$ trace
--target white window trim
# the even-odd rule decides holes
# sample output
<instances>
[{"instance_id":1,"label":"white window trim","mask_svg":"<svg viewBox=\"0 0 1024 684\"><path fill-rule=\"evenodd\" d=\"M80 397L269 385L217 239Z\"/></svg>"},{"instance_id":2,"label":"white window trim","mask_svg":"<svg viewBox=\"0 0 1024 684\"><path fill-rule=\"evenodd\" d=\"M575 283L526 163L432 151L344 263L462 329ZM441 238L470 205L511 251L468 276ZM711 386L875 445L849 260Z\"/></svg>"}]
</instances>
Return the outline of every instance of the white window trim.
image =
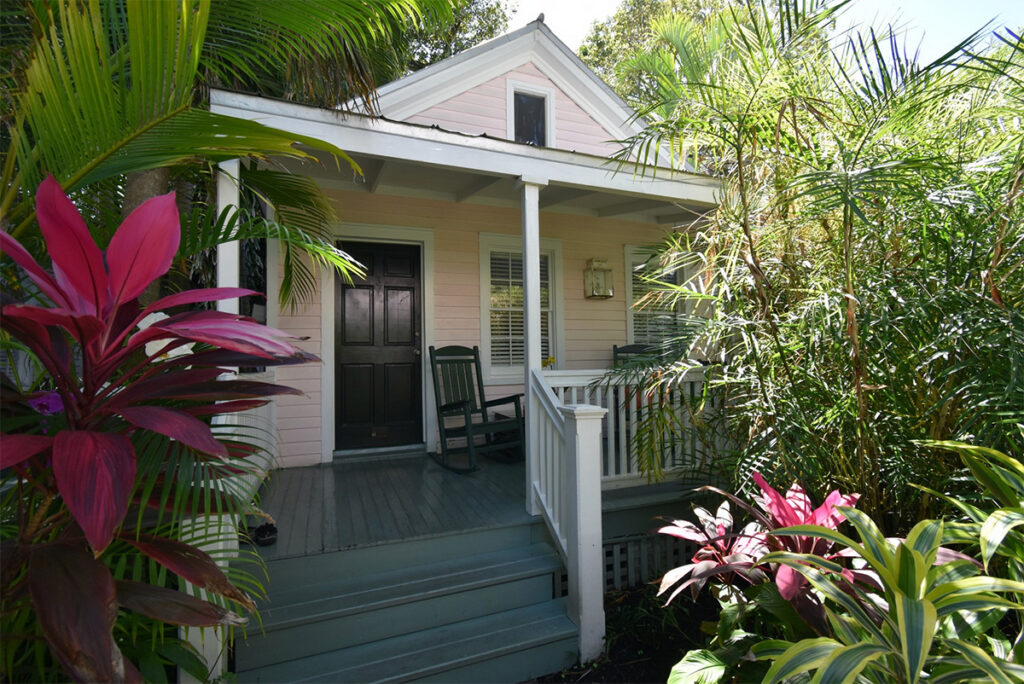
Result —
<instances>
[{"instance_id":1,"label":"white window trim","mask_svg":"<svg viewBox=\"0 0 1024 684\"><path fill-rule=\"evenodd\" d=\"M545 147L551 148L556 147L555 122L555 101L556 93L555 89L531 83L506 79L506 119L507 139L511 141L515 139L514 94L519 93L535 96L543 97L545 101Z\"/></svg>"},{"instance_id":2,"label":"white window trim","mask_svg":"<svg viewBox=\"0 0 1024 684\"><path fill-rule=\"evenodd\" d=\"M634 310L633 303L634 299L632 275L634 267L645 262L652 256L656 254L656 249L631 245L626 245L624 249L625 272L625 295L627 310L626 322L627 326L627 344L635 344L634 325ZM682 313L689 313L690 304L684 304L684 309Z\"/></svg>"},{"instance_id":3,"label":"white window trim","mask_svg":"<svg viewBox=\"0 0 1024 684\"><path fill-rule=\"evenodd\" d=\"M522 383L524 375L524 366L491 367L490 319L490 252L502 251L522 253L522 238L517 235L487 233L481 232L479 238L480 327L481 369L485 385L517 385ZM561 367L565 356L564 331L564 319L562 241L558 239L540 238L540 250L542 254L548 254L550 259L550 301L553 314L550 346L556 359L553 369Z\"/></svg>"},{"instance_id":4,"label":"white window trim","mask_svg":"<svg viewBox=\"0 0 1024 684\"><path fill-rule=\"evenodd\" d=\"M651 250L632 245L626 245L624 249L624 288L625 292L627 344L635 344L634 329L634 300L632 275L636 265L643 262L652 254Z\"/></svg>"}]
</instances>

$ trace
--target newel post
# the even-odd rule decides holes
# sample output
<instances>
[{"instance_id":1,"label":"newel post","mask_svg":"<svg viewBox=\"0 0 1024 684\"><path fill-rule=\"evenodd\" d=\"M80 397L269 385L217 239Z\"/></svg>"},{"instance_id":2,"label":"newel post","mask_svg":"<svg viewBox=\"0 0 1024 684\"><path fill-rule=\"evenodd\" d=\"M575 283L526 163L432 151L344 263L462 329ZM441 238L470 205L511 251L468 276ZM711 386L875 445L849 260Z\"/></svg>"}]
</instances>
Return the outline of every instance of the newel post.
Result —
<instances>
[{"instance_id":1,"label":"newel post","mask_svg":"<svg viewBox=\"0 0 1024 684\"><path fill-rule=\"evenodd\" d=\"M579 628L580 662L588 662L599 656L604 649L605 619L603 604L604 590L600 452L601 420L607 409L589 405L571 405L559 407L566 420L566 505L569 512L569 523L566 530L568 567L569 614Z\"/></svg>"}]
</instances>

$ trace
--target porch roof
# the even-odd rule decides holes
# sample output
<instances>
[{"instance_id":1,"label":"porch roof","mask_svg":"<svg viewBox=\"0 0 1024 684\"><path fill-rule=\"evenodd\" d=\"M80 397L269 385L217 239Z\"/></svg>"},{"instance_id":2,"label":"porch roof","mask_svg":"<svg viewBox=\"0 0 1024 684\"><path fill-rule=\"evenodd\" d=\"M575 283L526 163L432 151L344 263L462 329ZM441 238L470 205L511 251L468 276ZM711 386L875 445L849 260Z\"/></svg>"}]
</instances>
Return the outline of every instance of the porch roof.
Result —
<instances>
[{"instance_id":1,"label":"porch roof","mask_svg":"<svg viewBox=\"0 0 1024 684\"><path fill-rule=\"evenodd\" d=\"M212 91L211 111L250 120L328 142L352 155L364 170L364 179L350 179L328 173L328 164L318 169L304 168L326 186L441 198L451 201L517 206L521 196L516 184L520 179L541 184L540 209L669 224L691 221L717 204L722 182L714 177L660 167L645 168L632 162L618 163L602 157L559 149L538 147L485 136L476 136L382 118L336 111L225 91Z\"/></svg>"}]
</instances>

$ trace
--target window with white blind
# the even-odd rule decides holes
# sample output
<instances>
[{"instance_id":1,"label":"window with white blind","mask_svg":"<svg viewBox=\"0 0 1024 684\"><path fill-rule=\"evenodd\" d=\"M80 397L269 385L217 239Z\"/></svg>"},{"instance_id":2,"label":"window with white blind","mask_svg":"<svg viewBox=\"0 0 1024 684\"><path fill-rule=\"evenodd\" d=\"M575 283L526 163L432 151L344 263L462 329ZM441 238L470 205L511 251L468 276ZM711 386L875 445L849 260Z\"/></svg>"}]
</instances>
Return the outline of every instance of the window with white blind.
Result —
<instances>
[{"instance_id":1,"label":"window with white blind","mask_svg":"<svg viewBox=\"0 0 1024 684\"><path fill-rule=\"evenodd\" d=\"M652 276L657 277L656 255L650 250L633 247L626 247L626 266L629 276L626 281L628 308L628 341L632 344L654 344L677 335L679 330L679 325L684 315L684 305L680 303L670 303L645 298L650 291L658 289L658 285L647 279Z\"/></svg>"},{"instance_id":2,"label":"window with white blind","mask_svg":"<svg viewBox=\"0 0 1024 684\"><path fill-rule=\"evenodd\" d=\"M481 328L482 363L485 377L497 382L505 380L521 381L525 354L524 333L524 275L521 242L519 237L481 234L480 240L481 290L482 311ZM557 357L557 303L558 280L556 273L560 260L559 249L556 241L542 240L540 260L541 352L544 359Z\"/></svg>"}]
</instances>

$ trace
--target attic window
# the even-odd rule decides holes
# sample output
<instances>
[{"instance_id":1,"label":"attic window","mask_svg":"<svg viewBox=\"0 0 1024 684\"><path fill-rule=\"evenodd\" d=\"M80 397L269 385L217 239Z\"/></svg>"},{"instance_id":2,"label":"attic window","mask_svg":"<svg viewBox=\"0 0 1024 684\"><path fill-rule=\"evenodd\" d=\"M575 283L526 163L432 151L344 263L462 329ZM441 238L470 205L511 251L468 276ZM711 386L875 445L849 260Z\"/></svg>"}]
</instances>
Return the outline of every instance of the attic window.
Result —
<instances>
[{"instance_id":1,"label":"attic window","mask_svg":"<svg viewBox=\"0 0 1024 684\"><path fill-rule=\"evenodd\" d=\"M543 147L547 144L546 125L546 106L545 97L518 92L514 93L514 141Z\"/></svg>"}]
</instances>

